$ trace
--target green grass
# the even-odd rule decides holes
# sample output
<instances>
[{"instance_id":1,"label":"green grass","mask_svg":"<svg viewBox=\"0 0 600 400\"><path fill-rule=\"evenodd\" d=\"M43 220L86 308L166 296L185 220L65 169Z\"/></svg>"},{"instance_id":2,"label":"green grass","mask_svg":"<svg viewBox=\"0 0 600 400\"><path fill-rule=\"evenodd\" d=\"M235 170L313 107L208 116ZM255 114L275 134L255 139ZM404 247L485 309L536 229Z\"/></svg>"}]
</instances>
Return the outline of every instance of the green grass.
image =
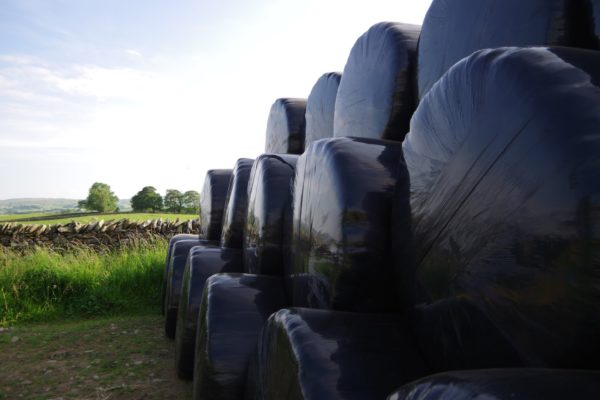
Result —
<instances>
[{"instance_id":1,"label":"green grass","mask_svg":"<svg viewBox=\"0 0 600 400\"><path fill-rule=\"evenodd\" d=\"M173 221L178 218L180 221L198 218L197 214L154 213L128 213L102 213L88 214L80 216L70 216L64 217L59 214L45 214L41 213L4 215L0 217L0 223L16 220L19 220L18 223L31 225L52 224L65 224L74 221L81 223L95 222L101 220L107 221L114 220L128 219L132 221L145 221L151 219L157 219L161 218L164 220L168 219ZM33 221L25 221L30 218L37 218ZM38 219L47 215L49 218Z\"/></svg>"},{"instance_id":2,"label":"green grass","mask_svg":"<svg viewBox=\"0 0 600 400\"><path fill-rule=\"evenodd\" d=\"M104 254L100 254L88 249L80 249L72 253L60 254L48 249L38 249L23 255L0 247L0 326L7 326L17 323L36 321L45 322L67 317L83 317L103 315L118 315L156 310L160 296L160 289L167 242L160 241L145 247L129 248Z\"/></svg>"},{"instance_id":3,"label":"green grass","mask_svg":"<svg viewBox=\"0 0 600 400\"><path fill-rule=\"evenodd\" d=\"M39 212L35 212L35 213L13 214L0 214L0 222L9 221L17 219L21 219L34 218L46 216L50 217L52 216L59 215L61 215L57 213Z\"/></svg>"}]
</instances>

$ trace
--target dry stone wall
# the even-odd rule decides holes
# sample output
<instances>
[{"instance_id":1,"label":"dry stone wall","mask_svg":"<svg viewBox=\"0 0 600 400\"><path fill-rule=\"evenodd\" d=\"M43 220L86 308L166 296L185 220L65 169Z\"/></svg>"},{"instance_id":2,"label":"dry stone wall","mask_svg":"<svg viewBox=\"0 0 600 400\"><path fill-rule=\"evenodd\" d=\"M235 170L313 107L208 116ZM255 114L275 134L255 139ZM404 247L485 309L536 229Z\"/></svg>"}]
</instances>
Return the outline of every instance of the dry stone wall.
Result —
<instances>
[{"instance_id":1,"label":"dry stone wall","mask_svg":"<svg viewBox=\"0 0 600 400\"><path fill-rule=\"evenodd\" d=\"M65 224L43 225L28 225L20 223L0 223L0 245L16 250L23 251L37 247L51 247L58 251L62 251L80 247L87 247L101 251L150 243L161 238L168 238L175 234L184 233L199 233L199 223L198 219L181 221L177 219L173 221L159 219L144 221L131 221L124 219L115 221L100 221L84 224L73 222Z\"/></svg>"}]
</instances>

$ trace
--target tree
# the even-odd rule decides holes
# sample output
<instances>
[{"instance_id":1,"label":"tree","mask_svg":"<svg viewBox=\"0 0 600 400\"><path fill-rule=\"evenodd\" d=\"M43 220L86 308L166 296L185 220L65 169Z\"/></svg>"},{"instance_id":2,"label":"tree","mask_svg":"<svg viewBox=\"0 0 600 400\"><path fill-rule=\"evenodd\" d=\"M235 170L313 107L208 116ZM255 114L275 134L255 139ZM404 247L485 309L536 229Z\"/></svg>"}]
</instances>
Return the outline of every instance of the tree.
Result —
<instances>
[{"instance_id":1,"label":"tree","mask_svg":"<svg viewBox=\"0 0 600 400\"><path fill-rule=\"evenodd\" d=\"M183 195L183 207L186 212L193 213L199 213L200 209L200 194L196 191L192 190L190 191L186 191Z\"/></svg>"},{"instance_id":2,"label":"tree","mask_svg":"<svg viewBox=\"0 0 600 400\"><path fill-rule=\"evenodd\" d=\"M144 187L144 188L131 198L131 205L133 210L138 212L143 211L150 211L155 212L161 210L163 205L163 199L153 186L148 186Z\"/></svg>"},{"instance_id":3,"label":"tree","mask_svg":"<svg viewBox=\"0 0 600 400\"><path fill-rule=\"evenodd\" d=\"M116 211L118 204L118 198L111 190L110 186L104 183L96 182L90 187L87 198L78 202L78 207L84 209L93 211L106 212Z\"/></svg>"},{"instance_id":4,"label":"tree","mask_svg":"<svg viewBox=\"0 0 600 400\"><path fill-rule=\"evenodd\" d=\"M181 213L184 207L184 195L179 190L173 189L167 189L166 194L164 198L164 207L169 211L177 213Z\"/></svg>"}]
</instances>

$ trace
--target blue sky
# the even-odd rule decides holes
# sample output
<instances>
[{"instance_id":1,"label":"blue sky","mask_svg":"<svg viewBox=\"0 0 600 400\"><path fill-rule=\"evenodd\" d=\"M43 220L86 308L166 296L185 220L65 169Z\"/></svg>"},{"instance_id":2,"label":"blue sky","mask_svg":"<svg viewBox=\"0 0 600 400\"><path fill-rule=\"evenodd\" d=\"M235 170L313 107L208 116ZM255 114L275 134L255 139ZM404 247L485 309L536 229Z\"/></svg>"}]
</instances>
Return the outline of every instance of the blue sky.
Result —
<instances>
[{"instance_id":1,"label":"blue sky","mask_svg":"<svg viewBox=\"0 0 600 400\"><path fill-rule=\"evenodd\" d=\"M107 182L120 198L129 198L144 186L153 185L162 193L169 188L200 190L206 169L230 168L238 157L255 157L263 151L266 122L270 105L278 97L306 97L314 83L322 73L342 70L353 42L373 24L385 20L420 24L431 0L306 1L272 0L173 1L145 0L3 0L0 12L0 199L23 197L53 197L84 198L92 182Z\"/></svg>"}]
</instances>

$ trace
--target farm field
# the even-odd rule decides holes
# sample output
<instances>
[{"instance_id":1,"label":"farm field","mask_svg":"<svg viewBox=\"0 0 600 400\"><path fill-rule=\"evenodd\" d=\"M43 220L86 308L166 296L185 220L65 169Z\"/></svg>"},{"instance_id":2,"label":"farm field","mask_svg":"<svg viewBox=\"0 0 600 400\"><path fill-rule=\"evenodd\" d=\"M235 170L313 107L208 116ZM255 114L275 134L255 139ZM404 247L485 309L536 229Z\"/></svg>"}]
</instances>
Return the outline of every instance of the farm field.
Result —
<instances>
[{"instance_id":1,"label":"farm field","mask_svg":"<svg viewBox=\"0 0 600 400\"><path fill-rule=\"evenodd\" d=\"M81 215L75 214L46 214L42 213L22 214L14 214L0 215L0 223L13 222L17 222L23 224L41 225L58 224L64 224L72 222L87 223L102 220L106 221L115 220L127 219L131 221L145 221L151 219L157 219L161 218L164 220L168 219L172 221L178 218L180 221L198 218L197 214L156 213L140 213L125 212L121 213L82 213Z\"/></svg>"},{"instance_id":2,"label":"farm field","mask_svg":"<svg viewBox=\"0 0 600 400\"><path fill-rule=\"evenodd\" d=\"M0 376L0 399L108 399L115 400L148 399L174 399L191 398L192 383L177 379L173 366L174 342L167 340L163 333L162 318L157 311L153 314L97 318L22 325L0 331L0 351L2 355L2 372Z\"/></svg>"},{"instance_id":3,"label":"farm field","mask_svg":"<svg viewBox=\"0 0 600 400\"><path fill-rule=\"evenodd\" d=\"M164 337L162 317L159 313L160 288L167 244L166 238L150 244L100 253L85 247L62 255L49 248L36 249L24 254L0 247L0 349L2 369L0 376L0 399L146 399L191 398L191 383L178 380L172 367L175 344Z\"/></svg>"}]
</instances>

